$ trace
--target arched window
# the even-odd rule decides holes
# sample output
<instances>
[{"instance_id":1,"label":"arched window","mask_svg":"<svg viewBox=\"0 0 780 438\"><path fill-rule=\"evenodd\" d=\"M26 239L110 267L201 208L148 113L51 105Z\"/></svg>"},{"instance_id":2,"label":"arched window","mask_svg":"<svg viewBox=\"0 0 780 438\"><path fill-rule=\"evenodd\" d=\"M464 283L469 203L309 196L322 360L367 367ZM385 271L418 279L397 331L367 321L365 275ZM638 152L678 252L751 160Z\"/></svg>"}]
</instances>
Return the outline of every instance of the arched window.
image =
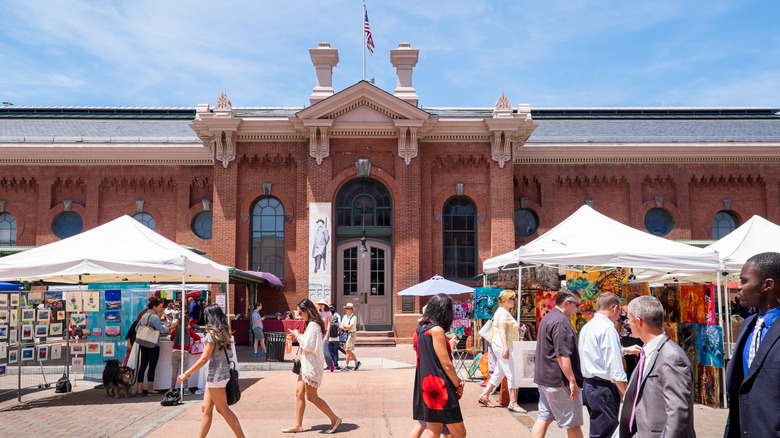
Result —
<instances>
[{"instance_id":1,"label":"arched window","mask_svg":"<svg viewBox=\"0 0 780 438\"><path fill-rule=\"evenodd\" d=\"M675 225L674 220L670 213L666 209L657 207L649 210L645 215L644 222L645 227L649 233L658 236L665 236L673 230Z\"/></svg>"},{"instance_id":2,"label":"arched window","mask_svg":"<svg viewBox=\"0 0 780 438\"><path fill-rule=\"evenodd\" d=\"M476 207L469 198L462 196L451 197L444 205L442 218L443 226L443 277L453 279L473 279L477 272L477 218Z\"/></svg>"},{"instance_id":3,"label":"arched window","mask_svg":"<svg viewBox=\"0 0 780 438\"><path fill-rule=\"evenodd\" d=\"M152 230L155 230L155 221L153 217L150 213L144 212L135 212L131 217L147 227Z\"/></svg>"},{"instance_id":4,"label":"arched window","mask_svg":"<svg viewBox=\"0 0 780 438\"><path fill-rule=\"evenodd\" d=\"M0 246L16 246L17 229L15 217L9 213L5 212L0 214Z\"/></svg>"},{"instance_id":5,"label":"arched window","mask_svg":"<svg viewBox=\"0 0 780 438\"><path fill-rule=\"evenodd\" d=\"M532 235L537 231L539 224L539 220L537 215L533 210L526 208L515 209L514 217L515 233L521 237L528 237Z\"/></svg>"},{"instance_id":6,"label":"arched window","mask_svg":"<svg viewBox=\"0 0 780 438\"><path fill-rule=\"evenodd\" d=\"M721 210L714 216L712 230L714 239L718 240L730 233L740 226L739 218L733 212L726 210Z\"/></svg>"},{"instance_id":7,"label":"arched window","mask_svg":"<svg viewBox=\"0 0 780 438\"><path fill-rule=\"evenodd\" d=\"M83 220L77 212L73 211L64 211L55 217L52 223L52 230L57 238L64 239L80 233L83 229Z\"/></svg>"},{"instance_id":8,"label":"arched window","mask_svg":"<svg viewBox=\"0 0 780 438\"><path fill-rule=\"evenodd\" d=\"M377 181L370 179L358 179L350 182L341 189L336 198L336 225L350 227L392 227L392 200L390 194L385 186Z\"/></svg>"},{"instance_id":9,"label":"arched window","mask_svg":"<svg viewBox=\"0 0 780 438\"><path fill-rule=\"evenodd\" d=\"M212 239L213 218L213 214L211 210L205 210L196 214L191 223L191 229L196 236L202 239Z\"/></svg>"},{"instance_id":10,"label":"arched window","mask_svg":"<svg viewBox=\"0 0 780 438\"><path fill-rule=\"evenodd\" d=\"M252 270L272 273L283 280L285 247L284 240L284 207L278 199L273 197L262 197L252 206L250 264Z\"/></svg>"}]
</instances>

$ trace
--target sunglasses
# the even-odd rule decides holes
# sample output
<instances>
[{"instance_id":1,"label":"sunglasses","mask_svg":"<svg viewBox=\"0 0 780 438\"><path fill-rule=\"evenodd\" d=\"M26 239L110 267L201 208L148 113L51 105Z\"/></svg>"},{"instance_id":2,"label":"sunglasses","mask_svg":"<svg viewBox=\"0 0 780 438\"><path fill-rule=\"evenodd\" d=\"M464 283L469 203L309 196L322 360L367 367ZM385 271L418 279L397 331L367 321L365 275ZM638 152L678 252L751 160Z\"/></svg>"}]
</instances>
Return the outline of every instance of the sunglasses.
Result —
<instances>
[{"instance_id":1,"label":"sunglasses","mask_svg":"<svg viewBox=\"0 0 780 438\"><path fill-rule=\"evenodd\" d=\"M581 305L581 303L576 302L569 300L566 301L568 302L575 305L578 309Z\"/></svg>"}]
</instances>

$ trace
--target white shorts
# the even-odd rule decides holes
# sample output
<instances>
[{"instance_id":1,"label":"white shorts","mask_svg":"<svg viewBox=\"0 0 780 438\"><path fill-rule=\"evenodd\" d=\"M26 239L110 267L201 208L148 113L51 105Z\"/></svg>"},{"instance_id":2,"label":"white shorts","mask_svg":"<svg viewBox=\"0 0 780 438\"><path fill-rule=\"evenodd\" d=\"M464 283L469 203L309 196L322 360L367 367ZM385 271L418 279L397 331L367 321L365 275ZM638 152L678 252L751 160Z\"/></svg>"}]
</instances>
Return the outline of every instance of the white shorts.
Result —
<instances>
[{"instance_id":1,"label":"white shorts","mask_svg":"<svg viewBox=\"0 0 780 438\"><path fill-rule=\"evenodd\" d=\"M542 385L538 385L539 396L538 411L538 420L549 421L555 420L561 429L569 429L584 425L583 414L582 394L581 390L575 400L570 400L570 391L568 387L547 387Z\"/></svg>"},{"instance_id":2,"label":"white shorts","mask_svg":"<svg viewBox=\"0 0 780 438\"><path fill-rule=\"evenodd\" d=\"M230 379L229 378L223 380L211 382L206 382L206 387L211 388L225 388Z\"/></svg>"}]
</instances>

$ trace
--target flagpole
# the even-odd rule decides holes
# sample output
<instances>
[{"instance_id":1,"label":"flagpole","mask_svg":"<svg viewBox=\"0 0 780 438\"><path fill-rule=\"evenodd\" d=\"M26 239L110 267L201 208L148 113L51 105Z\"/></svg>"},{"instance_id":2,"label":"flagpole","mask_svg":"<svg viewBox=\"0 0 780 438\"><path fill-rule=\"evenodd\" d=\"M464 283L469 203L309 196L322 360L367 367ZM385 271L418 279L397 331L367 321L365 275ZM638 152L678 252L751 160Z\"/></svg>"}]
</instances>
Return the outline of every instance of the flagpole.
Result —
<instances>
[{"instance_id":1,"label":"flagpole","mask_svg":"<svg viewBox=\"0 0 780 438\"><path fill-rule=\"evenodd\" d=\"M365 59L366 41L365 22L366 8L365 4L365 0L363 0L363 14L361 18L362 45L362 80L365 80Z\"/></svg>"}]
</instances>

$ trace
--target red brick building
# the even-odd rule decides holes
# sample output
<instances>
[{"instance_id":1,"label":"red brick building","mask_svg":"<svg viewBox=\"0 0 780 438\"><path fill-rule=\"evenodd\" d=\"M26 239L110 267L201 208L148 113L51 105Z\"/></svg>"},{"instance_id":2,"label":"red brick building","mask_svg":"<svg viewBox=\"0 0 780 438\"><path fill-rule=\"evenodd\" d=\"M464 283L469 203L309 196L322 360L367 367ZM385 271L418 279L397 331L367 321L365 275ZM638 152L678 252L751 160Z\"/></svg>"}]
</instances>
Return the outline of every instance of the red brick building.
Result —
<instances>
[{"instance_id":1,"label":"red brick building","mask_svg":"<svg viewBox=\"0 0 780 438\"><path fill-rule=\"evenodd\" d=\"M354 302L367 329L395 330L416 323L419 301L395 296L397 292L437 274L474 285L484 260L527 242L560 222L584 203L624 223L673 239L715 239L756 214L780 223L780 117L774 108L632 108L538 109L526 104L513 106L503 93L492 108L421 108L411 78L419 52L404 43L390 53L398 75L398 87L390 93L364 81L335 93L330 79L338 60L338 51L323 43L310 51L317 79L307 108L233 108L224 93L213 108L206 104L191 108L0 108L0 246L38 246L102 224L123 214L131 214L170 239L203 250L217 262L242 269L272 272L284 280L284 290L260 289L266 311L286 311L303 297L331 297L338 306ZM246 313L248 296L244 286L231 286L234 310Z\"/></svg>"}]
</instances>

